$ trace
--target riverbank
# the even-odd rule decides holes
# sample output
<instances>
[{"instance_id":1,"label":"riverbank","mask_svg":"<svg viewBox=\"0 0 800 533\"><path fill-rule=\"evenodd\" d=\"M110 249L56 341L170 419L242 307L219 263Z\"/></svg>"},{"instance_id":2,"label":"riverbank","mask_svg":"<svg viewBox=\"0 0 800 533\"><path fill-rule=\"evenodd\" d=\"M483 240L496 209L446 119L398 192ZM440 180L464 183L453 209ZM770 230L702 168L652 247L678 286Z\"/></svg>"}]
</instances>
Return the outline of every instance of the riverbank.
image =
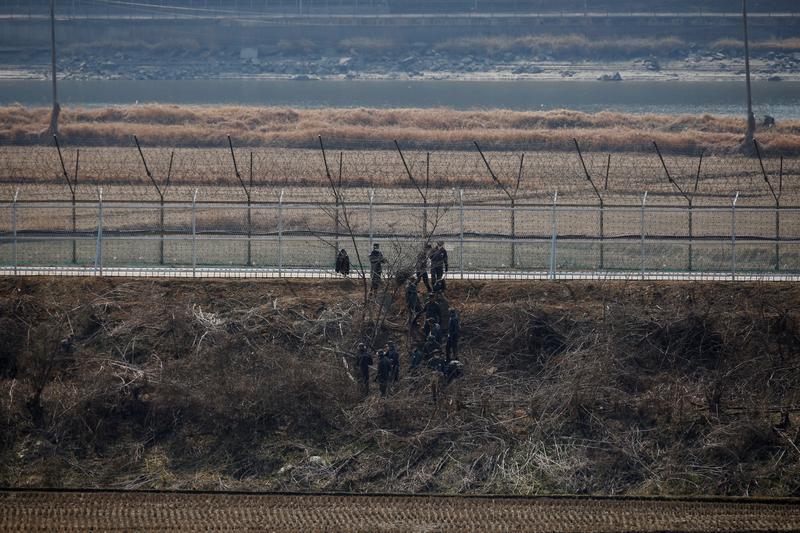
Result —
<instances>
[{"instance_id":1,"label":"riverbank","mask_svg":"<svg viewBox=\"0 0 800 533\"><path fill-rule=\"evenodd\" d=\"M632 115L606 112L586 113L563 110L544 112L522 112L505 110L463 111L442 108L428 109L301 109L269 107L223 106L179 106L154 104L100 108L65 108L60 115L60 135L63 143L129 147L133 133L150 145L182 147L218 147L226 135L231 135L240 146L282 146L303 148L316 147L319 134L339 147L374 145L378 141L398 140L406 146L427 149L472 149L474 139L496 149L555 150L574 150L573 138L578 138L587 150L650 151L654 140L665 150L684 153L731 153L739 151L746 127L744 119L713 116ZM44 107L0 106L0 144L51 144L51 138L46 134L50 110ZM759 141L768 152L790 155L800 153L800 120L785 120L758 132Z\"/></svg>"},{"instance_id":2,"label":"riverbank","mask_svg":"<svg viewBox=\"0 0 800 533\"><path fill-rule=\"evenodd\" d=\"M800 374L796 347L800 326L800 288L790 284L555 282L450 282L445 298L462 316L458 358L464 363L462 376L447 385L426 366L410 369L410 350L420 343L419 332L407 333L401 287L387 281L387 297L363 304L360 281L203 281L8 278L0 280L0 355L0 484L16 487L87 487L260 490L536 494L540 493L798 496L800 475L796 454ZM372 383L370 395L360 395L351 355L360 341L376 349L395 340L401 355L400 377L383 400Z\"/></svg>"},{"instance_id":3,"label":"riverbank","mask_svg":"<svg viewBox=\"0 0 800 533\"><path fill-rule=\"evenodd\" d=\"M733 40L722 40L702 46L673 37L642 39L592 40L580 35L462 38L439 41L401 44L389 39L359 38L345 39L334 45L323 45L307 39L283 40L274 45L218 47L203 45L194 40L173 40L151 45L141 42L107 42L68 46L60 53L58 66L59 78L67 80L321 79L332 80L499 80L730 81L741 80L744 74L744 60L740 43ZM800 39L754 42L752 65L754 80L800 81ZM29 48L0 54L0 79L48 80L50 73L50 57L47 48Z\"/></svg>"}]
</instances>

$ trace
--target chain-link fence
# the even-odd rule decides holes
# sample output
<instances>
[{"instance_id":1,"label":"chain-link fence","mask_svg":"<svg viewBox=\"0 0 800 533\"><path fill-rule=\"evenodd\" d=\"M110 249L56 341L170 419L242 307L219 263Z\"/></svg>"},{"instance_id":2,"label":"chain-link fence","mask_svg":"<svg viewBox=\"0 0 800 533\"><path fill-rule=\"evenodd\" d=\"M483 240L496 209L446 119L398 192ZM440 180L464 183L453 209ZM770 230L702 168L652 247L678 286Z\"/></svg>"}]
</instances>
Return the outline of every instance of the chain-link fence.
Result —
<instances>
[{"instance_id":1,"label":"chain-link fence","mask_svg":"<svg viewBox=\"0 0 800 533\"><path fill-rule=\"evenodd\" d=\"M693 273L730 279L747 275L783 275L800 273L800 207L748 205L746 197L736 193L716 205L681 205L653 202L653 196L643 192L636 203L567 203L554 191L542 202L486 202L461 190L440 191L425 202L396 202L373 189L339 190L338 200L308 202L280 191L274 201L229 202L197 201L197 191L182 200L138 202L105 199L100 188L94 201L23 201L18 195L0 206L0 263L7 272L34 273L46 268L57 273L74 269L96 273L147 267L164 270L177 269L187 274L229 269L249 269L280 276L332 276L337 249L347 249L355 270L369 270L367 257L374 243L379 243L388 261L387 275L413 270L414 259L426 241L444 241L449 252L450 277L500 276L507 277L573 277L625 275L629 277Z\"/></svg>"}]
</instances>

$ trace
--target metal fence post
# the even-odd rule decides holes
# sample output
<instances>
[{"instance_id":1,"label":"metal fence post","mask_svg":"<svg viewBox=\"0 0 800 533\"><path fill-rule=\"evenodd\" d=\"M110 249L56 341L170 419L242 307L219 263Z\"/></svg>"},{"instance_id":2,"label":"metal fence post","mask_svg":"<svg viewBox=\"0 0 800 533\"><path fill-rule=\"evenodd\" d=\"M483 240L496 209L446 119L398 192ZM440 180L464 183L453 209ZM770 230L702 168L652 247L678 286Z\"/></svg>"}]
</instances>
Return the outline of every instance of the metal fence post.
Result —
<instances>
[{"instance_id":1,"label":"metal fence post","mask_svg":"<svg viewBox=\"0 0 800 533\"><path fill-rule=\"evenodd\" d=\"M18 271L17 242L17 205L19 189L17 188L14 193L13 199L12 214L12 227L13 237L12 246L13 268L14 275L17 275Z\"/></svg>"},{"instance_id":2,"label":"metal fence post","mask_svg":"<svg viewBox=\"0 0 800 533\"><path fill-rule=\"evenodd\" d=\"M553 195L552 210L551 216L552 232L551 240L550 263L549 276L551 280L555 280L557 244L557 214L556 210L558 193L556 189Z\"/></svg>"},{"instance_id":3,"label":"metal fence post","mask_svg":"<svg viewBox=\"0 0 800 533\"><path fill-rule=\"evenodd\" d=\"M780 272L780 232L780 207L779 200L776 200L775 215L775 270Z\"/></svg>"},{"instance_id":4,"label":"metal fence post","mask_svg":"<svg viewBox=\"0 0 800 533\"><path fill-rule=\"evenodd\" d=\"M164 237L165 239L164 224L165 215L164 211L165 207L163 194L161 194L160 199L160 204L159 231L160 236L159 243L159 255L160 259L159 262L162 266L164 263Z\"/></svg>"},{"instance_id":5,"label":"metal fence post","mask_svg":"<svg viewBox=\"0 0 800 533\"><path fill-rule=\"evenodd\" d=\"M460 237L460 276L463 281L464 278L464 216L463 193L463 189L459 189L459 215Z\"/></svg>"},{"instance_id":6,"label":"metal fence post","mask_svg":"<svg viewBox=\"0 0 800 533\"><path fill-rule=\"evenodd\" d=\"M192 218L191 216L192 224L192 276L195 277L196 275L197 253L196 246L196 198L198 193L198 189L195 189L193 194L192 201Z\"/></svg>"},{"instance_id":7,"label":"metal fence post","mask_svg":"<svg viewBox=\"0 0 800 533\"><path fill-rule=\"evenodd\" d=\"M103 249L103 198L102 187L100 187L98 191L98 224L95 263L95 268L96 274L99 270L99 275L103 276L103 259L102 255Z\"/></svg>"},{"instance_id":8,"label":"metal fence post","mask_svg":"<svg viewBox=\"0 0 800 533\"><path fill-rule=\"evenodd\" d=\"M517 264L516 247L516 203L514 198L512 198L511 202L511 267L512 269L516 268Z\"/></svg>"},{"instance_id":9,"label":"metal fence post","mask_svg":"<svg viewBox=\"0 0 800 533\"><path fill-rule=\"evenodd\" d=\"M283 234L283 200L284 192L282 189L279 196L278 215L278 273L280 278L282 276L283 264L283 248L282 244Z\"/></svg>"},{"instance_id":10,"label":"metal fence post","mask_svg":"<svg viewBox=\"0 0 800 533\"><path fill-rule=\"evenodd\" d=\"M645 276L646 255L645 238L645 208L647 196L647 190L643 194L641 204L640 226L641 234L641 279L644 280Z\"/></svg>"},{"instance_id":11,"label":"metal fence post","mask_svg":"<svg viewBox=\"0 0 800 533\"><path fill-rule=\"evenodd\" d=\"M732 250L731 257L732 261L731 266L731 277L734 282L736 278L736 206L739 196L739 192L737 191L733 199L732 204L732 209L731 242Z\"/></svg>"},{"instance_id":12,"label":"metal fence post","mask_svg":"<svg viewBox=\"0 0 800 533\"><path fill-rule=\"evenodd\" d=\"M373 215L374 193L374 189L369 189L369 210L368 214L369 214L368 218L369 232L369 249L372 250L373 244Z\"/></svg>"}]
</instances>

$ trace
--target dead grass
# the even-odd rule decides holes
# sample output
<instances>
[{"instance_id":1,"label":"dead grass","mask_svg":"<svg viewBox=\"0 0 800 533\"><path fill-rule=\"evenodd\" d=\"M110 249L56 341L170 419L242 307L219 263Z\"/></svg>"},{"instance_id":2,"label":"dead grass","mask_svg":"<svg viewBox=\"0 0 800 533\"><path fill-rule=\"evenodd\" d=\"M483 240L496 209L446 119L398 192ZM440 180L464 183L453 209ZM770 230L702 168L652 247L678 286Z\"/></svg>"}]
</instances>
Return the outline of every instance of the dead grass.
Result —
<instances>
[{"instance_id":1,"label":"dead grass","mask_svg":"<svg viewBox=\"0 0 800 533\"><path fill-rule=\"evenodd\" d=\"M282 145L287 147L314 148L319 134L329 140L332 148L362 146L379 139L398 139L408 148L472 150L472 140L478 140L497 149L554 150L573 150L572 137L578 137L587 150L633 151L650 150L655 139L664 150L696 154L703 150L709 153L732 153L738 151L745 127L744 119L708 116L629 115L607 112L591 114L565 110L545 112L519 112L504 110L478 111L459 111L448 109L320 109L299 110L283 108L227 107L202 107L159 105L126 107L97 109L64 109L61 114L61 134L65 143L129 146L134 133L150 145L184 147L218 147L224 144L226 134L232 135L240 146ZM49 120L49 108L0 107L0 142L20 144L51 143L44 134ZM759 139L766 150L791 155L800 154L800 121L780 121L777 127L759 133Z\"/></svg>"},{"instance_id":2,"label":"dead grass","mask_svg":"<svg viewBox=\"0 0 800 533\"><path fill-rule=\"evenodd\" d=\"M800 399L797 344L800 340L800 293L794 285L584 282L552 283L452 282L446 297L462 314L461 354L466 371L433 402L431 371L408 369L408 337L399 292L390 293L388 308L369 302L368 309L387 308L385 323L363 322L358 282L204 282L86 279L16 279L0 280L0 307L3 327L0 390L0 483L11 486L393 491L520 494L549 493L800 495L797 420ZM352 379L352 349L361 339L379 347L391 337L401 348L402 378L386 400L360 396ZM38 421L32 417L32 393L44 382ZM789 426L779 425L782 410L789 412ZM72 346L65 351L57 340L69 337Z\"/></svg>"},{"instance_id":3,"label":"dead grass","mask_svg":"<svg viewBox=\"0 0 800 533\"><path fill-rule=\"evenodd\" d=\"M774 39L762 41L755 41L750 44L751 51L763 53L766 52L795 52L800 51L800 38L787 38L785 39ZM728 38L715 41L711 46L714 49L742 51L744 48L744 43L740 40Z\"/></svg>"},{"instance_id":4,"label":"dead grass","mask_svg":"<svg viewBox=\"0 0 800 533\"><path fill-rule=\"evenodd\" d=\"M678 37L646 38L593 39L576 33L566 35L541 35L517 37L504 36L496 37L469 37L447 40L435 45L435 50L446 53L461 54L494 55L507 53L531 55L546 55L558 58L588 57L597 58L627 58L645 55L663 57L667 57L686 47L686 43Z\"/></svg>"}]
</instances>

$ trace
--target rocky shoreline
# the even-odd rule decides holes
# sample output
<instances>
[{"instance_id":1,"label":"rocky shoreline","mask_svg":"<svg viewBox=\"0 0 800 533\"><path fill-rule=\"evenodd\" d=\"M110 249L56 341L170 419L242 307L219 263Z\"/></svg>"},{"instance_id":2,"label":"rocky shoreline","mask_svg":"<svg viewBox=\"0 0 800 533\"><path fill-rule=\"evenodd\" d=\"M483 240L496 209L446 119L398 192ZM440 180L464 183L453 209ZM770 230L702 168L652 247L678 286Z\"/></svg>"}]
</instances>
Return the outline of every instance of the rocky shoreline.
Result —
<instances>
[{"instance_id":1,"label":"rocky shoreline","mask_svg":"<svg viewBox=\"0 0 800 533\"><path fill-rule=\"evenodd\" d=\"M311 53L289 52L276 49L226 48L211 50L185 50L177 48L158 52L133 48L122 51L95 50L63 54L58 61L59 78L69 80L178 80L248 78L310 80L314 79L425 80L494 80L543 79L623 81L628 80L675 81L737 80L744 74L744 60L742 54L695 48L663 58L649 56L621 59L564 59L543 55L530 56L511 52L484 56L446 53L419 45L400 53L370 54L333 50ZM49 54L45 49L0 55L0 79L49 79ZM800 52L769 52L752 58L753 79L775 81L800 81Z\"/></svg>"}]
</instances>

